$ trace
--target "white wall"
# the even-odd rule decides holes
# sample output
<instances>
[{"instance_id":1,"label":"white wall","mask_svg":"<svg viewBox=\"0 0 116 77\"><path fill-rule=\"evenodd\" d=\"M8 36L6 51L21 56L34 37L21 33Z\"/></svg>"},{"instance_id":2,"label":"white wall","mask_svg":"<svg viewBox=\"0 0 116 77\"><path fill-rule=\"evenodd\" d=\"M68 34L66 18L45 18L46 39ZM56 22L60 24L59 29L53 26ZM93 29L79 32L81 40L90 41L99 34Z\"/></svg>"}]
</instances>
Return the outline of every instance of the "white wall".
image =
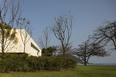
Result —
<instances>
[{"instance_id":1,"label":"white wall","mask_svg":"<svg viewBox=\"0 0 116 77\"><path fill-rule=\"evenodd\" d=\"M25 48L25 52L30 55L35 56L41 56L41 50L37 44L36 44L32 38L31 39L29 35L28 34L27 38L30 38L26 44ZM19 31L21 29L18 29L16 30L17 34L16 35L19 40L18 40L17 44L10 44L13 45L15 46L9 51L7 52L16 53L23 53L24 51L23 52L24 48L24 45L21 39L21 37ZM36 49L35 49L30 45L33 44ZM23 34L25 31L24 29L21 30ZM1 43L0 45L0 53L1 51ZM8 49L10 49L10 45L9 45ZM38 51L38 55L37 53Z\"/></svg>"}]
</instances>

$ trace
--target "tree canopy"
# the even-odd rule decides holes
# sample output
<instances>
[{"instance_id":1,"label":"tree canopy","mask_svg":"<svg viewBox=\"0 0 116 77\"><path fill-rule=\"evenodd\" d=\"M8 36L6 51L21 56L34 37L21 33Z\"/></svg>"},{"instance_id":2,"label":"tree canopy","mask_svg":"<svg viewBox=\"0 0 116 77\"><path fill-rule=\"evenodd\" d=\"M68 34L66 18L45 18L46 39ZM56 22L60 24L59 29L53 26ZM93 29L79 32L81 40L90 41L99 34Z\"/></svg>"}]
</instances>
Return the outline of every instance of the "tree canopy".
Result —
<instances>
[{"instance_id":1,"label":"tree canopy","mask_svg":"<svg viewBox=\"0 0 116 77\"><path fill-rule=\"evenodd\" d=\"M111 41L115 48L116 50L116 21L112 22L105 22L108 24L106 26L102 26L98 27L95 31L94 29L94 34L92 38L93 38L96 43L100 43L104 46L106 46L108 42L109 43Z\"/></svg>"},{"instance_id":2,"label":"tree canopy","mask_svg":"<svg viewBox=\"0 0 116 77\"><path fill-rule=\"evenodd\" d=\"M69 47L71 43L70 40L72 33L72 26L74 25L73 22L73 16L67 15L69 16L66 15L64 16L59 16L58 18L54 18L55 20L55 24L53 24L50 28L55 37L60 41L61 45L61 50L63 54L63 56L64 58L67 51L68 46Z\"/></svg>"},{"instance_id":3,"label":"tree canopy","mask_svg":"<svg viewBox=\"0 0 116 77\"><path fill-rule=\"evenodd\" d=\"M97 43L98 44L91 42L89 41L91 40L88 40L86 41L81 44L80 44L78 49L76 49L75 53L84 63L85 66L87 62L88 63L89 58L92 56L99 56L103 57L108 55L103 46L99 46L101 45Z\"/></svg>"},{"instance_id":4,"label":"tree canopy","mask_svg":"<svg viewBox=\"0 0 116 77\"><path fill-rule=\"evenodd\" d=\"M15 27L12 31L11 25L7 25L7 23L3 22L1 24L0 22L0 26L3 26L4 36L4 49L6 52L10 50L15 46L11 45L14 43L17 43L18 42L18 38L16 37L17 31L16 33L16 29ZM0 31L0 43L2 39L2 35ZM1 27L0 30L1 32Z\"/></svg>"},{"instance_id":5,"label":"tree canopy","mask_svg":"<svg viewBox=\"0 0 116 77\"><path fill-rule=\"evenodd\" d=\"M57 49L53 47L49 47L47 48L43 48L42 51L42 56L45 56L46 54L46 50L47 52L47 56L52 56L54 51Z\"/></svg>"}]
</instances>

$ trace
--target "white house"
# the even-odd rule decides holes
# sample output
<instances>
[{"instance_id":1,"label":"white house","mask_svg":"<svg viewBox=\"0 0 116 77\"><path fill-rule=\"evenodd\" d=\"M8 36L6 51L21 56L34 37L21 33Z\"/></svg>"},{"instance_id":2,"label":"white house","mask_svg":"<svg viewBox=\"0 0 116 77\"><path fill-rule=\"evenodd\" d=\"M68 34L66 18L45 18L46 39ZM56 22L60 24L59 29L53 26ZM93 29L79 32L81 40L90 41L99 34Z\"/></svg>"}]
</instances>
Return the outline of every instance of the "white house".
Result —
<instances>
[{"instance_id":1,"label":"white house","mask_svg":"<svg viewBox=\"0 0 116 77\"><path fill-rule=\"evenodd\" d=\"M24 45L22 41L23 38L24 40L24 37L22 37L22 38L21 40L21 36L19 32L20 30L22 34L26 33L27 34L27 38L29 38L31 39L28 40L25 46L25 53L26 53L33 56L41 56L41 52L42 53L40 48L39 47L32 38L29 37L31 36L23 29L19 30L21 29L17 29L16 32L17 32L16 37L18 38L18 42L16 43L11 43L11 45L8 46L10 47L12 45L14 47L8 51L7 51L9 48L6 49L5 52L16 53L24 53ZM1 45L0 47L0 53L1 51Z\"/></svg>"}]
</instances>

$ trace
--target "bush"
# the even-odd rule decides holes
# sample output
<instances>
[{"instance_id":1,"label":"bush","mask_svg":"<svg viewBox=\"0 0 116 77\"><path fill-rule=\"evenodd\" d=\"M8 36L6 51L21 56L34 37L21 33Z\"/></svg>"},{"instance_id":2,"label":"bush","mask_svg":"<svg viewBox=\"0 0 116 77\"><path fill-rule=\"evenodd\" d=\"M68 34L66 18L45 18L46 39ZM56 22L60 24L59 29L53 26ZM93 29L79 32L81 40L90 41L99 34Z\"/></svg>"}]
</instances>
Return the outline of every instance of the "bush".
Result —
<instances>
[{"instance_id":1,"label":"bush","mask_svg":"<svg viewBox=\"0 0 116 77\"><path fill-rule=\"evenodd\" d=\"M76 65L76 61L75 61L71 59L64 59L63 66L63 68L74 68Z\"/></svg>"},{"instance_id":2,"label":"bush","mask_svg":"<svg viewBox=\"0 0 116 77\"><path fill-rule=\"evenodd\" d=\"M51 71L55 70L59 70L60 72L61 68L74 68L76 65L76 61L72 60L73 59L68 59L61 57L47 57L43 56L45 57L40 57L28 56L28 54L24 53L26 54L13 54L7 53L6 55L5 53L4 66L4 70L2 70L2 60L0 57L0 71L6 71L4 72L15 71L21 71L25 72L30 71L34 71L49 70L53 70Z\"/></svg>"},{"instance_id":3,"label":"bush","mask_svg":"<svg viewBox=\"0 0 116 77\"><path fill-rule=\"evenodd\" d=\"M24 66L29 64L26 64L25 60L26 58L27 56L28 58L27 54L18 54L6 53L4 57L4 70L2 70L2 60L0 60L1 61L0 64L1 68L0 66L0 71L8 72L9 71L24 71Z\"/></svg>"}]
</instances>

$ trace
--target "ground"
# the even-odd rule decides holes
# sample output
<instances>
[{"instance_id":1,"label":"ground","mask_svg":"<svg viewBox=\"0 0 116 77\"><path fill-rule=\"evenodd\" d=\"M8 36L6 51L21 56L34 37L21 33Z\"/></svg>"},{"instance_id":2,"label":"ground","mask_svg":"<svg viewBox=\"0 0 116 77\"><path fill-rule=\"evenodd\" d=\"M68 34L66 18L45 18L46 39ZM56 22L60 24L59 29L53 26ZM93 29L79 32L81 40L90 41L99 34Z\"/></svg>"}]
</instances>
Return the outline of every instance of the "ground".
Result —
<instances>
[{"instance_id":1,"label":"ground","mask_svg":"<svg viewBox=\"0 0 116 77\"><path fill-rule=\"evenodd\" d=\"M0 77L116 77L116 66L76 66L76 68L70 70L58 71L44 71L44 70L40 72L39 71L37 72L25 72L27 73L21 72L19 72L15 73L17 72L6 73L2 73L1 72Z\"/></svg>"}]
</instances>

